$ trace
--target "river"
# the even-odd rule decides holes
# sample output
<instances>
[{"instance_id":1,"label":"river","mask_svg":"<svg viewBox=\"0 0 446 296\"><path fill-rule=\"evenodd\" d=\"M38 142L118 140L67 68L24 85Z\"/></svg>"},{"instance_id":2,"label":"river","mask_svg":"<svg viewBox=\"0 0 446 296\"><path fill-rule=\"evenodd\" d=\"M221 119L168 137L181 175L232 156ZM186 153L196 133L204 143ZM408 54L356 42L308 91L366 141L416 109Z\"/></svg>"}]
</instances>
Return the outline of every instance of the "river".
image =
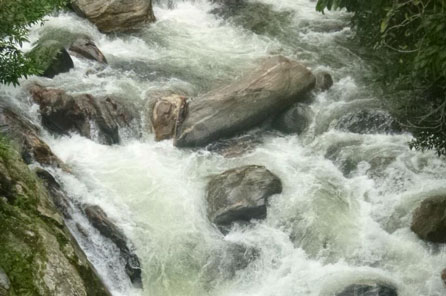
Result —
<instances>
[{"instance_id":1,"label":"river","mask_svg":"<svg viewBox=\"0 0 446 296\"><path fill-rule=\"evenodd\" d=\"M279 54L298 60L314 70L326 70L332 73L335 83L329 91L315 93L311 106L314 116L310 128L301 135L285 135L271 131L257 132L258 142L247 154L230 158L206 149L177 149L169 141L155 142L152 134L142 131L143 138L136 140L122 132L123 144L107 146L77 135L57 137L45 132L43 137L58 156L71 167L73 175L52 169L74 202L96 204L102 207L132 241L143 268L143 290L133 288L126 276L116 248L91 227L79 212L67 223L114 295L139 296L318 296L329 295L347 285L359 280L381 280L396 286L401 296L440 296L446 292L440 281L440 272L446 265L446 247L423 242L410 229L412 209L425 197L446 192L446 162L434 153L411 151L406 143L412 138L409 134L351 133L336 128L337 121L347 113L379 106L382 91L369 81L374 70L371 63L353 52L347 12L322 13L315 12L315 2L308 0L251 0L241 9L222 8L205 0L155 2L156 22L133 34L104 35L87 21L67 12L47 18L45 25L33 27L30 38L31 43L46 34L82 33L90 35L110 63L107 68L97 68L92 62L74 57L75 69L51 79L33 77L22 81L23 88L5 87L1 91L10 97L12 102L38 123L38 107L32 104L23 89L30 82L64 89L72 94L115 95L131 100L143 100L153 92L169 90L193 97L214 87L234 80L262 57ZM206 218L205 189L209 176L245 164L264 165L283 180L283 193L271 197L266 220L235 227L224 236ZM247 268L233 272L234 259L228 247L232 242L257 251ZM81 235L76 224L81 225L89 234L88 239Z\"/></svg>"}]
</instances>

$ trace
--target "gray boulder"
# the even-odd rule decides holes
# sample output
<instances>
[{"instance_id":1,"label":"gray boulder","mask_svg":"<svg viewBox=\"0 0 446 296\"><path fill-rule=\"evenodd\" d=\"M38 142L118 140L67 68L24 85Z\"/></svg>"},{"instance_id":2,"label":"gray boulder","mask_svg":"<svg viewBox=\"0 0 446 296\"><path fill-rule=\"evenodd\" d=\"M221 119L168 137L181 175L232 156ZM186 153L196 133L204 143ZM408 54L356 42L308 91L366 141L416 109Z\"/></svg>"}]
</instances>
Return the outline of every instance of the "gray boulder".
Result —
<instances>
[{"instance_id":1,"label":"gray boulder","mask_svg":"<svg viewBox=\"0 0 446 296\"><path fill-rule=\"evenodd\" d=\"M248 221L252 219L264 219L266 216L266 208L268 197L282 192L282 185L279 178L264 167L255 165L250 165L232 169L224 172L212 178L208 184L206 197L208 209L207 210L209 220L219 226L226 226L237 221Z\"/></svg>"},{"instance_id":2,"label":"gray boulder","mask_svg":"<svg viewBox=\"0 0 446 296\"><path fill-rule=\"evenodd\" d=\"M34 61L44 77L52 78L57 75L61 73L67 72L74 67L73 61L68 53L64 47L60 42L53 40L48 40L41 43L34 47L28 55Z\"/></svg>"},{"instance_id":3,"label":"gray boulder","mask_svg":"<svg viewBox=\"0 0 446 296\"><path fill-rule=\"evenodd\" d=\"M310 123L313 115L311 109L307 104L302 103L298 103L294 105L294 106L278 116L273 122L272 127L284 133L295 133L300 134L306 130Z\"/></svg>"},{"instance_id":4,"label":"gray boulder","mask_svg":"<svg viewBox=\"0 0 446 296\"><path fill-rule=\"evenodd\" d=\"M203 146L221 138L230 137L247 130L282 112L298 101L302 100L305 94L314 88L315 77L306 67L299 63L280 56L270 58L265 59L259 68L248 75L226 86L216 89L193 100L188 105L188 112L182 124L178 127L174 145L181 147Z\"/></svg>"},{"instance_id":5,"label":"gray boulder","mask_svg":"<svg viewBox=\"0 0 446 296\"><path fill-rule=\"evenodd\" d=\"M95 43L89 38L85 36L80 36L82 37L77 38L71 45L69 49L70 52L77 56L83 57L87 59L94 60L98 62L103 64L107 64L107 61L105 57L102 52L98 49Z\"/></svg>"},{"instance_id":6,"label":"gray boulder","mask_svg":"<svg viewBox=\"0 0 446 296\"><path fill-rule=\"evenodd\" d=\"M334 294L337 296L397 296L397 289L391 286L385 284L373 283L368 284L354 284L347 287L341 292Z\"/></svg>"},{"instance_id":7,"label":"gray boulder","mask_svg":"<svg viewBox=\"0 0 446 296\"><path fill-rule=\"evenodd\" d=\"M82 17L84 17L96 25L99 30L106 33L113 32L125 32L134 30L142 26L143 24L156 21L153 13L151 0L73 0L71 6L76 13Z\"/></svg>"},{"instance_id":8,"label":"gray boulder","mask_svg":"<svg viewBox=\"0 0 446 296\"><path fill-rule=\"evenodd\" d=\"M129 241L123 233L108 217L102 209L98 206L87 206L84 210L87 217L93 226L105 237L110 239L119 248L121 255L124 259L126 263L125 267L125 271L134 285L138 287L142 287L141 268L139 259L135 253L131 250Z\"/></svg>"},{"instance_id":9,"label":"gray boulder","mask_svg":"<svg viewBox=\"0 0 446 296\"><path fill-rule=\"evenodd\" d=\"M446 196L442 195L443 196L435 196L428 198L421 202L420 206L414 211L412 220L411 229L416 234L422 239L430 242L439 243L446 243Z\"/></svg>"},{"instance_id":10,"label":"gray boulder","mask_svg":"<svg viewBox=\"0 0 446 296\"><path fill-rule=\"evenodd\" d=\"M40 107L40 111L42 119L42 125L55 134L67 134L71 132L76 132L83 136L93 139L96 135L98 141L107 144L115 144L120 142L119 128L126 128L132 132L134 122L139 123L139 115L135 106L128 104L124 104L116 98L108 97L100 98L96 98L88 94L73 96L67 94L62 90L45 88L38 85L33 85L30 90L33 99ZM97 130L98 135L92 133L93 130ZM136 132L134 136L138 136Z\"/></svg>"}]
</instances>

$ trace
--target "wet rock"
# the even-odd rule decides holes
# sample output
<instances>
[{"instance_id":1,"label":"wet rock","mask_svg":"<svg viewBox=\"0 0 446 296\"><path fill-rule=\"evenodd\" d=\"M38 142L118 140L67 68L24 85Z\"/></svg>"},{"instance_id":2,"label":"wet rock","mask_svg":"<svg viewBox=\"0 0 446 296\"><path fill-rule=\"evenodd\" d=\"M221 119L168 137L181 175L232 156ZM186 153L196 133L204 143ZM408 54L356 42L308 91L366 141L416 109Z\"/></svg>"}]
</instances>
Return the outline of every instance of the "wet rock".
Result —
<instances>
[{"instance_id":1,"label":"wet rock","mask_svg":"<svg viewBox=\"0 0 446 296\"><path fill-rule=\"evenodd\" d=\"M152 108L151 117L152 128L155 134L155 139L158 141L174 138L176 134L177 128L186 114L187 110L187 105L186 98L182 96L176 95L172 95L170 96L164 97L157 100Z\"/></svg>"},{"instance_id":2,"label":"wet rock","mask_svg":"<svg viewBox=\"0 0 446 296\"><path fill-rule=\"evenodd\" d=\"M284 133L294 133L301 134L306 130L310 123L313 116L311 109L307 104L298 103L277 117L273 122L272 127Z\"/></svg>"},{"instance_id":3,"label":"wet rock","mask_svg":"<svg viewBox=\"0 0 446 296\"><path fill-rule=\"evenodd\" d=\"M258 132L253 132L255 133L250 133L242 135L227 139L222 139L210 144L206 147L208 151L218 153L226 158L230 158L237 157L250 152L259 144L262 143L262 139Z\"/></svg>"},{"instance_id":4,"label":"wet rock","mask_svg":"<svg viewBox=\"0 0 446 296\"><path fill-rule=\"evenodd\" d=\"M390 134L401 133L401 127L399 123L387 112L379 110L360 110L362 111L352 112L347 114L341 117L338 121L335 127L340 130L354 133L365 134L375 134L379 133Z\"/></svg>"},{"instance_id":5,"label":"wet rock","mask_svg":"<svg viewBox=\"0 0 446 296\"><path fill-rule=\"evenodd\" d=\"M50 165L66 169L64 164L62 162L51 150L48 145L39 138L40 131L38 127L34 125L31 121L7 108L0 108L0 132L6 136L14 142L24 161L29 165L32 161L36 161L43 165Z\"/></svg>"},{"instance_id":6,"label":"wet rock","mask_svg":"<svg viewBox=\"0 0 446 296\"><path fill-rule=\"evenodd\" d=\"M443 284L446 288L446 269L443 269L441 273L441 279L443 283Z\"/></svg>"},{"instance_id":7,"label":"wet rock","mask_svg":"<svg viewBox=\"0 0 446 296\"><path fill-rule=\"evenodd\" d=\"M40 178L47 189L54 204L60 213L67 219L71 218L72 206L67 195L60 185L51 173L46 170L39 168L37 168L35 172L38 177Z\"/></svg>"},{"instance_id":8,"label":"wet rock","mask_svg":"<svg viewBox=\"0 0 446 296\"><path fill-rule=\"evenodd\" d=\"M219 226L224 226L240 220L244 221L248 221L252 219L264 219L266 216L266 210L267 200L270 196L282 192L282 185L280 179L263 166L250 165L232 169L224 172L212 178L208 184L206 198L208 206L207 209L209 220Z\"/></svg>"},{"instance_id":9,"label":"wet rock","mask_svg":"<svg viewBox=\"0 0 446 296\"><path fill-rule=\"evenodd\" d=\"M89 38L85 36L81 36L76 39L71 45L69 49L69 51L75 54L75 55L83 57L87 59L94 60L98 62L103 64L107 64L107 61L105 57L102 52L98 49L95 43Z\"/></svg>"},{"instance_id":10,"label":"wet rock","mask_svg":"<svg viewBox=\"0 0 446 296\"><path fill-rule=\"evenodd\" d=\"M82 17L84 17L96 25L99 30L106 33L115 32L128 32L139 28L143 25L155 21L155 17L153 13L151 0L73 0L71 6L76 13Z\"/></svg>"},{"instance_id":11,"label":"wet rock","mask_svg":"<svg viewBox=\"0 0 446 296\"><path fill-rule=\"evenodd\" d=\"M351 285L346 288L341 292L337 293L336 296L397 296L397 289L393 287L384 284L374 283L368 284L355 284Z\"/></svg>"},{"instance_id":12,"label":"wet rock","mask_svg":"<svg viewBox=\"0 0 446 296\"><path fill-rule=\"evenodd\" d=\"M96 98L88 94L73 96L67 94L62 90L45 88L38 85L34 85L30 89L33 99L40 107L40 111L42 119L42 125L46 127L50 132L63 135L72 132L76 132L83 136L92 139L96 137L98 141L107 144L115 144L120 142L119 128L125 128L135 131L132 126L134 122L139 122L139 116L135 107L129 104L123 104L116 98L109 97L101 98Z\"/></svg>"},{"instance_id":13,"label":"wet rock","mask_svg":"<svg viewBox=\"0 0 446 296\"><path fill-rule=\"evenodd\" d=\"M412 219L411 230L417 234L421 239L431 242L438 243L446 243L446 196L435 196L426 199L422 201L419 207L414 211Z\"/></svg>"},{"instance_id":14,"label":"wet rock","mask_svg":"<svg viewBox=\"0 0 446 296\"><path fill-rule=\"evenodd\" d=\"M58 74L67 72L74 67L73 61L68 53L61 43L57 41L53 40L48 40L38 44L36 47L35 46L32 50L28 55L34 60L38 67L42 72L42 76L52 78Z\"/></svg>"},{"instance_id":15,"label":"wet rock","mask_svg":"<svg viewBox=\"0 0 446 296\"><path fill-rule=\"evenodd\" d=\"M136 254L134 254L129 246L130 244L125 236L121 230L109 219L105 213L100 207L96 206L87 206L84 210L87 217L93 226L105 237L110 239L121 251L121 255L124 259L126 263L125 270L131 281L134 285L138 287L142 287L141 268L140 261Z\"/></svg>"},{"instance_id":16,"label":"wet rock","mask_svg":"<svg viewBox=\"0 0 446 296\"><path fill-rule=\"evenodd\" d=\"M221 138L230 137L250 129L285 110L298 101L303 99L304 95L314 87L315 79L313 75L306 67L299 63L280 56L265 59L257 70L233 83L205 94L191 101L188 105L187 117L178 129L174 144L179 147L203 146Z\"/></svg>"},{"instance_id":17,"label":"wet rock","mask_svg":"<svg viewBox=\"0 0 446 296\"><path fill-rule=\"evenodd\" d=\"M333 86L333 79L330 73L329 73L325 71L320 71L315 74L316 80L316 84L315 89L322 91L325 91L329 89Z\"/></svg>"}]
</instances>

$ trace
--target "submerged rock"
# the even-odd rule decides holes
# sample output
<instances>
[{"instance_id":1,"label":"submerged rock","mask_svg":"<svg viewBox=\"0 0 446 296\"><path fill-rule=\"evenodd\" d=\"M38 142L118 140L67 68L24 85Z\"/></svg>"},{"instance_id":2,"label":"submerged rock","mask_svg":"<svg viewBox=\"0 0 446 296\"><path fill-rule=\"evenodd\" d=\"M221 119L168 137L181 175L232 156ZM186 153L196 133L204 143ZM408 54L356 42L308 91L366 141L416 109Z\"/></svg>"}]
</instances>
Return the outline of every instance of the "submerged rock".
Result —
<instances>
[{"instance_id":1,"label":"submerged rock","mask_svg":"<svg viewBox=\"0 0 446 296\"><path fill-rule=\"evenodd\" d=\"M92 139L96 136L100 142L107 144L115 144L120 142L119 128L126 128L132 131L132 124L139 121L139 116L135 107L129 104L124 104L112 97L96 98L88 94L75 96L68 95L62 90L45 88L38 85L33 85L30 90L34 101L40 106L40 111L42 119L42 125L46 127L49 131L58 134L67 134L71 132L76 132L83 136Z\"/></svg>"},{"instance_id":2,"label":"submerged rock","mask_svg":"<svg viewBox=\"0 0 446 296\"><path fill-rule=\"evenodd\" d=\"M179 147L203 146L221 138L231 137L239 133L250 129L285 110L294 103L303 99L304 95L314 87L315 77L306 67L299 63L280 56L276 56L265 60L259 68L248 75L226 86L216 89L193 100L188 105L188 112L184 121L178 129L174 144Z\"/></svg>"},{"instance_id":3,"label":"submerged rock","mask_svg":"<svg viewBox=\"0 0 446 296\"><path fill-rule=\"evenodd\" d=\"M374 134L379 133L390 134L401 133L401 127L399 123L387 112L379 110L362 110L360 111L352 112L345 115L340 118L337 123L336 126L337 129L354 133L365 134Z\"/></svg>"},{"instance_id":4,"label":"submerged rock","mask_svg":"<svg viewBox=\"0 0 446 296\"><path fill-rule=\"evenodd\" d=\"M87 59L94 60L98 62L103 64L107 64L107 61L105 57L102 52L98 49L95 43L89 38L85 36L81 36L76 39L71 45L69 49L69 51L75 54L75 55L83 57Z\"/></svg>"},{"instance_id":5,"label":"submerged rock","mask_svg":"<svg viewBox=\"0 0 446 296\"><path fill-rule=\"evenodd\" d=\"M325 71L320 71L315 74L316 80L316 84L315 89L322 91L325 91L329 89L333 86L333 79L330 73L329 73Z\"/></svg>"},{"instance_id":6,"label":"submerged rock","mask_svg":"<svg viewBox=\"0 0 446 296\"><path fill-rule=\"evenodd\" d=\"M342 292L336 293L336 296L397 296L397 289L391 286L383 284L373 283L368 284L354 284L347 287Z\"/></svg>"},{"instance_id":7,"label":"submerged rock","mask_svg":"<svg viewBox=\"0 0 446 296\"><path fill-rule=\"evenodd\" d=\"M32 161L36 161L43 165L50 165L62 168L65 167L60 159L53 153L48 145L39 138L40 131L39 128L30 121L9 109L0 108L0 132L7 136L8 138L12 139L25 162L29 165Z\"/></svg>"},{"instance_id":8,"label":"submerged rock","mask_svg":"<svg viewBox=\"0 0 446 296\"><path fill-rule=\"evenodd\" d=\"M73 0L71 4L74 11L79 15L86 18L94 24L96 25L99 30L106 33L115 32L125 32L134 30L142 26L143 24L156 21L153 13L151 0Z\"/></svg>"},{"instance_id":9,"label":"submerged rock","mask_svg":"<svg viewBox=\"0 0 446 296\"><path fill-rule=\"evenodd\" d=\"M258 131L251 133L251 132L246 134L227 139L222 139L212 143L205 148L209 151L217 153L227 158L237 157L250 152L259 144L262 143L262 139Z\"/></svg>"},{"instance_id":10,"label":"submerged rock","mask_svg":"<svg viewBox=\"0 0 446 296\"><path fill-rule=\"evenodd\" d=\"M138 287L142 287L141 268L140 262L138 256L131 251L129 246L129 242L121 230L110 220L102 209L98 206L87 206L84 210L87 217L94 227L105 237L110 239L121 251L121 255L124 259L126 263L125 270L131 281L134 285Z\"/></svg>"},{"instance_id":11,"label":"submerged rock","mask_svg":"<svg viewBox=\"0 0 446 296\"><path fill-rule=\"evenodd\" d=\"M187 111L187 105L186 98L182 96L176 95L170 95L172 96L163 97L157 100L154 104L152 110L150 120L151 118L152 128L155 134L155 139L159 141L175 137L177 129L185 115Z\"/></svg>"},{"instance_id":12,"label":"submerged rock","mask_svg":"<svg viewBox=\"0 0 446 296\"><path fill-rule=\"evenodd\" d=\"M426 199L422 201L419 207L414 211L412 220L411 229L414 232L422 239L428 241L436 243L446 243L446 196L435 196Z\"/></svg>"},{"instance_id":13,"label":"submerged rock","mask_svg":"<svg viewBox=\"0 0 446 296\"><path fill-rule=\"evenodd\" d=\"M52 78L58 74L67 72L74 67L73 61L68 53L62 44L57 41L53 40L47 40L39 44L31 50L31 52L27 55L32 58L42 72L42 76Z\"/></svg>"},{"instance_id":14,"label":"submerged rock","mask_svg":"<svg viewBox=\"0 0 446 296\"><path fill-rule=\"evenodd\" d=\"M224 172L212 178L207 186L207 196L206 194L208 216L211 222L219 226L224 226L240 220L244 221L248 221L252 219L264 219L266 216L266 207L268 198L272 195L277 194L282 192L282 185L280 179L263 166L250 165L232 169Z\"/></svg>"},{"instance_id":15,"label":"submerged rock","mask_svg":"<svg viewBox=\"0 0 446 296\"><path fill-rule=\"evenodd\" d=\"M272 127L284 133L294 133L301 134L306 130L310 123L313 115L311 109L307 104L301 103L297 103L291 108L278 116L273 122Z\"/></svg>"}]
</instances>

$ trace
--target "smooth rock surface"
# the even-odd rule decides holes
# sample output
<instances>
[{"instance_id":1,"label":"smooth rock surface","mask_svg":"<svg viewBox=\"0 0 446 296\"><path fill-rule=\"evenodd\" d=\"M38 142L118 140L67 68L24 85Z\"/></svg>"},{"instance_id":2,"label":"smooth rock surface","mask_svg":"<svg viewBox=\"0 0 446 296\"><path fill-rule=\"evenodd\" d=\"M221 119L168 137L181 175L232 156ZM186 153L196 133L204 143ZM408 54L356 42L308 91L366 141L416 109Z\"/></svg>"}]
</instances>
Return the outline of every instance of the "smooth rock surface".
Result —
<instances>
[{"instance_id":1,"label":"smooth rock surface","mask_svg":"<svg viewBox=\"0 0 446 296\"><path fill-rule=\"evenodd\" d=\"M306 104L302 103L297 103L289 109L283 113L278 116L272 123L272 127L284 133L295 133L300 134L306 130L312 120L313 114L310 107Z\"/></svg>"},{"instance_id":2,"label":"smooth rock surface","mask_svg":"<svg viewBox=\"0 0 446 296\"><path fill-rule=\"evenodd\" d=\"M84 210L87 217L93 226L105 237L109 238L121 251L121 255L126 262L125 270L131 281L134 285L138 287L142 287L141 268L140 262L138 256L131 251L129 245L128 240L120 229L111 221L103 210L98 206L87 206Z\"/></svg>"},{"instance_id":3,"label":"smooth rock surface","mask_svg":"<svg viewBox=\"0 0 446 296\"><path fill-rule=\"evenodd\" d=\"M86 18L98 27L99 30L106 33L115 32L125 32L134 30L140 28L143 24L156 21L153 13L151 0L74 0L71 5L75 12L79 15Z\"/></svg>"},{"instance_id":4,"label":"smooth rock surface","mask_svg":"<svg viewBox=\"0 0 446 296\"><path fill-rule=\"evenodd\" d=\"M68 95L62 90L45 88L38 85L33 85L30 90L33 99L40 107L40 111L42 119L42 125L55 134L67 134L71 132L75 132L88 138L97 140L102 143L109 144L115 144L120 142L119 128L124 128L134 132L135 138L139 132L132 129L133 123L139 124L139 115L133 105L120 103L117 98L108 97L102 98L96 98L88 94L75 96Z\"/></svg>"},{"instance_id":5,"label":"smooth rock surface","mask_svg":"<svg viewBox=\"0 0 446 296\"><path fill-rule=\"evenodd\" d=\"M96 45L91 39L85 36L81 36L76 39L71 45L69 49L69 51L75 54L75 55L83 57L87 59L94 60L98 62L103 64L107 64L107 60L103 54Z\"/></svg>"},{"instance_id":6,"label":"smooth rock surface","mask_svg":"<svg viewBox=\"0 0 446 296\"><path fill-rule=\"evenodd\" d=\"M203 146L221 138L230 137L253 127L289 108L292 104L302 100L304 95L314 87L315 77L306 67L299 63L280 56L264 59L259 67L248 75L237 80L231 84L214 90L191 101L188 105L188 112L186 118L179 128L175 140L175 146L182 147Z\"/></svg>"},{"instance_id":7,"label":"smooth rock surface","mask_svg":"<svg viewBox=\"0 0 446 296\"><path fill-rule=\"evenodd\" d=\"M73 61L68 53L61 43L57 41L53 40L48 40L41 43L34 47L28 55L35 61L38 67L42 72L42 76L52 78L58 74L67 72L74 67Z\"/></svg>"},{"instance_id":8,"label":"smooth rock surface","mask_svg":"<svg viewBox=\"0 0 446 296\"><path fill-rule=\"evenodd\" d=\"M255 165L250 165L232 169L224 172L212 178L208 184L206 197L207 203L207 209L209 220L217 225L222 226L228 225L238 220L247 221L254 219L264 219L266 216L266 208L268 197L282 192L282 185L280 179L264 167Z\"/></svg>"},{"instance_id":9,"label":"smooth rock surface","mask_svg":"<svg viewBox=\"0 0 446 296\"><path fill-rule=\"evenodd\" d=\"M437 243L446 243L446 196L435 196L426 199L422 201L419 207L414 211L412 219L411 230L417 234L421 239L432 242Z\"/></svg>"}]
</instances>

